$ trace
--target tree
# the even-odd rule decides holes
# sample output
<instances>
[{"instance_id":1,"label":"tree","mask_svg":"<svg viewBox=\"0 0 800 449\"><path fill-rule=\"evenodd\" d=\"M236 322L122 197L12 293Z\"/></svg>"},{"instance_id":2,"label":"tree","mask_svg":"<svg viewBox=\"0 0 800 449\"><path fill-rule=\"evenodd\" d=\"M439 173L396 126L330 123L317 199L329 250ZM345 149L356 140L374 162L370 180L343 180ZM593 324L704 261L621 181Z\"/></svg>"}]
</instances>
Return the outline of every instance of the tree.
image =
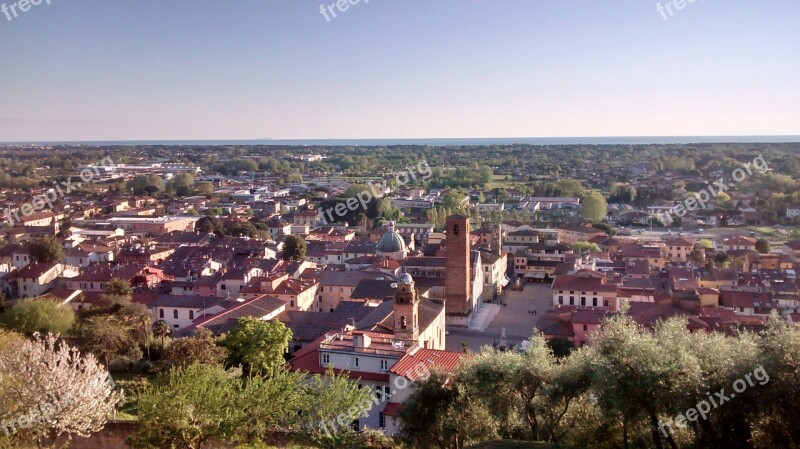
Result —
<instances>
[{"instance_id":1,"label":"tree","mask_svg":"<svg viewBox=\"0 0 800 449\"><path fill-rule=\"evenodd\" d=\"M400 411L401 431L401 439L411 447L427 448L436 447L443 449L461 449L467 445L491 439L497 435L495 421L485 408L475 399L468 396L462 385L449 383L452 375L434 370L428 378L415 383L415 388L404 402Z\"/></svg>"},{"instance_id":2,"label":"tree","mask_svg":"<svg viewBox=\"0 0 800 449\"><path fill-rule=\"evenodd\" d=\"M33 340L13 344L10 351L8 345L0 346L0 368L2 387L0 391L0 417L6 425L11 424L12 439L19 442L35 443L40 447L54 444L56 437L88 436L101 430L122 397L122 393L113 391L113 383L108 382L109 372L91 355L81 355L78 350L58 340L53 334L43 337L35 336Z\"/></svg>"},{"instance_id":3,"label":"tree","mask_svg":"<svg viewBox=\"0 0 800 449\"><path fill-rule=\"evenodd\" d=\"M221 222L217 217L213 216L204 216L197 221L195 227L196 230L203 233L214 233L218 235L225 235L224 227Z\"/></svg>"},{"instance_id":4,"label":"tree","mask_svg":"<svg viewBox=\"0 0 800 449\"><path fill-rule=\"evenodd\" d=\"M178 368L165 373L153 384L146 387L138 396L137 405L140 430L132 442L134 447L150 449L177 448L200 449L206 445L218 446L220 442L232 440L242 419L242 411L232 405L238 393L238 379L232 376L221 367L206 365L193 365L186 368Z\"/></svg>"},{"instance_id":5,"label":"tree","mask_svg":"<svg viewBox=\"0 0 800 449\"><path fill-rule=\"evenodd\" d=\"M180 196L186 196L190 195L194 192L195 176L190 173L181 173L174 176L167 184L166 189L173 194Z\"/></svg>"},{"instance_id":6,"label":"tree","mask_svg":"<svg viewBox=\"0 0 800 449\"><path fill-rule=\"evenodd\" d=\"M606 200L602 193L597 191L593 191L585 195L582 200L581 211L583 217L588 221L595 223L602 221L608 212L608 208Z\"/></svg>"},{"instance_id":7,"label":"tree","mask_svg":"<svg viewBox=\"0 0 800 449\"><path fill-rule=\"evenodd\" d=\"M292 333L282 322L276 320L265 321L252 317L239 318L236 325L225 338L223 344L228 350L228 362L234 365L242 364L247 372L269 374L275 372L285 365L284 354L288 353L288 346Z\"/></svg>"},{"instance_id":8,"label":"tree","mask_svg":"<svg viewBox=\"0 0 800 449\"><path fill-rule=\"evenodd\" d=\"M578 242L573 245L573 251L578 254L586 252L601 252L601 249L598 244L594 243L584 242Z\"/></svg>"},{"instance_id":9,"label":"tree","mask_svg":"<svg viewBox=\"0 0 800 449\"><path fill-rule=\"evenodd\" d=\"M574 348L573 344L569 339L562 337L555 337L547 340L547 344L548 348L552 351L555 356L559 358L564 358L570 355Z\"/></svg>"},{"instance_id":10,"label":"tree","mask_svg":"<svg viewBox=\"0 0 800 449\"><path fill-rule=\"evenodd\" d=\"M305 396L305 405L302 411L305 421L303 430L310 434L315 443L322 447L331 447L342 446L343 440L347 439L352 430L351 423L360 417L374 405L371 388L359 388L358 384L351 381L346 373L336 374L329 368L325 376L314 376L307 382L303 391Z\"/></svg>"},{"instance_id":11,"label":"tree","mask_svg":"<svg viewBox=\"0 0 800 449\"><path fill-rule=\"evenodd\" d=\"M230 236L241 237L246 237L255 238L258 234L258 230L253 223L247 222L229 222L224 225L225 233Z\"/></svg>"},{"instance_id":12,"label":"tree","mask_svg":"<svg viewBox=\"0 0 800 449\"><path fill-rule=\"evenodd\" d=\"M197 182L195 185L195 190L197 194L204 195L208 195L214 193L214 186L212 182L208 182L204 181L205 182Z\"/></svg>"},{"instance_id":13,"label":"tree","mask_svg":"<svg viewBox=\"0 0 800 449\"><path fill-rule=\"evenodd\" d=\"M758 239L756 242L755 247L758 252L762 254L769 254L770 250L770 244L768 240L764 239Z\"/></svg>"},{"instance_id":14,"label":"tree","mask_svg":"<svg viewBox=\"0 0 800 449\"><path fill-rule=\"evenodd\" d=\"M162 357L164 364L171 368L184 368L196 364L201 364L222 367L224 361L227 355L224 347L218 346L211 332L207 328L200 327L194 336L177 339L171 343Z\"/></svg>"},{"instance_id":15,"label":"tree","mask_svg":"<svg viewBox=\"0 0 800 449\"><path fill-rule=\"evenodd\" d=\"M70 307L62 305L59 301L41 298L21 299L10 309L0 315L0 321L9 329L24 333L31 334L35 332L50 332L59 334L65 333L71 329L75 321L75 313Z\"/></svg>"},{"instance_id":16,"label":"tree","mask_svg":"<svg viewBox=\"0 0 800 449\"><path fill-rule=\"evenodd\" d=\"M57 237L53 235L47 235L31 241L28 246L32 259L39 263L61 262L64 258L63 246Z\"/></svg>"},{"instance_id":17,"label":"tree","mask_svg":"<svg viewBox=\"0 0 800 449\"><path fill-rule=\"evenodd\" d=\"M113 278L106 286L104 292L108 295L113 295L126 297L131 298L133 293L133 290L129 282L123 279L117 278Z\"/></svg>"},{"instance_id":18,"label":"tree","mask_svg":"<svg viewBox=\"0 0 800 449\"><path fill-rule=\"evenodd\" d=\"M286 237L284 242L283 259L287 261L294 260L301 260L305 259L307 251L307 242L300 236L291 235Z\"/></svg>"},{"instance_id":19,"label":"tree","mask_svg":"<svg viewBox=\"0 0 800 449\"><path fill-rule=\"evenodd\" d=\"M164 350L164 341L166 336L170 335L171 329L169 325L166 321L162 320L157 320L152 325L152 331L154 338L161 338L161 349Z\"/></svg>"},{"instance_id":20,"label":"tree","mask_svg":"<svg viewBox=\"0 0 800 449\"><path fill-rule=\"evenodd\" d=\"M99 361L107 366L114 365L118 366L125 365L131 365L141 360L143 355L136 338L137 330L136 324L126 319L113 315L98 315L86 319L81 323L78 334L83 342L83 348L97 357Z\"/></svg>"}]
</instances>

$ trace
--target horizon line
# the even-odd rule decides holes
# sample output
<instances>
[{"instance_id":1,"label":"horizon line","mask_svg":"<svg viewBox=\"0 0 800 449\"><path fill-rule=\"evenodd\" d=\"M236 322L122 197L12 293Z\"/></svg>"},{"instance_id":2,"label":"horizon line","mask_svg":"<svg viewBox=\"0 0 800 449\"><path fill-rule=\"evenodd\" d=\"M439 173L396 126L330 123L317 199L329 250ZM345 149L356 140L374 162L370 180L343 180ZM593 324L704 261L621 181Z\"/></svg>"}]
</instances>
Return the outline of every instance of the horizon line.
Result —
<instances>
[{"instance_id":1,"label":"horizon line","mask_svg":"<svg viewBox=\"0 0 800 449\"><path fill-rule=\"evenodd\" d=\"M423 144L427 141L434 142L450 141L452 142L467 141L501 142L505 144L533 144L529 141L564 140L560 145L579 144L599 144L586 141L608 140L617 139L624 140L641 139L641 142L617 142L621 144L651 144L736 143L800 143L800 134L776 134L772 135L631 135L605 136L558 136L536 137L413 137L391 138L280 138L232 139L219 138L213 139L147 139L75 140L34 140L0 141L0 146L37 145L103 145L126 144L159 145L166 144L191 145L218 142L212 146L230 143L249 143L268 146L291 145L296 141L299 146L303 142L319 142L311 146L323 146L330 142L380 142L384 144L395 142L411 142ZM737 139L734 141L711 141L707 139ZM664 142L665 139L680 139L673 142ZM702 141L690 141L686 139L702 139ZM767 140L741 140L743 139L769 139ZM602 144L616 144L613 142L603 142Z\"/></svg>"}]
</instances>

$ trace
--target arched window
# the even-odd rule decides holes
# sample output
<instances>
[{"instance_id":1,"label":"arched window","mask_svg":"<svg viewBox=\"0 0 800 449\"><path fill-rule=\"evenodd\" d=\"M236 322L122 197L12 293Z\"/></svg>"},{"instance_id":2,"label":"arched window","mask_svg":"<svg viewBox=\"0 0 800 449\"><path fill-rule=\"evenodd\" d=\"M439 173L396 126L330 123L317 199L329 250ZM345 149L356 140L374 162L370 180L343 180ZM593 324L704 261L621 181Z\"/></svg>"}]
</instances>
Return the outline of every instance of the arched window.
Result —
<instances>
[{"instance_id":1,"label":"arched window","mask_svg":"<svg viewBox=\"0 0 800 449\"><path fill-rule=\"evenodd\" d=\"M456 236L459 234L459 227L458 225L454 225L453 231L453 235Z\"/></svg>"}]
</instances>

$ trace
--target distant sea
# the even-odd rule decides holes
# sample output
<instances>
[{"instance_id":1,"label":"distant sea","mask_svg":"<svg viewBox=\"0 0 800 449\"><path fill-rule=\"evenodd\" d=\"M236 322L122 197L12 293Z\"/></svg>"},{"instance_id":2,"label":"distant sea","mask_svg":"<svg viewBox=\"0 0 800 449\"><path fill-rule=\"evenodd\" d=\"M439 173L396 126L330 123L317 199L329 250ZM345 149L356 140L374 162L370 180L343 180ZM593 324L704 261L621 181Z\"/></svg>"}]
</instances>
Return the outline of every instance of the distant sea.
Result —
<instances>
[{"instance_id":1,"label":"distant sea","mask_svg":"<svg viewBox=\"0 0 800 449\"><path fill-rule=\"evenodd\" d=\"M310 139L289 140L271 139L249 140L152 140L130 141L53 141L31 142L0 142L0 145L29 145L33 144L46 145L125 146L142 145L189 146L270 145L277 146L300 146L319 147L342 146L425 146L463 146L524 144L535 145L627 145L672 144L727 143L800 143L800 136L644 136L640 137L625 136L623 137L556 137L534 138L454 138L380 139Z\"/></svg>"}]
</instances>

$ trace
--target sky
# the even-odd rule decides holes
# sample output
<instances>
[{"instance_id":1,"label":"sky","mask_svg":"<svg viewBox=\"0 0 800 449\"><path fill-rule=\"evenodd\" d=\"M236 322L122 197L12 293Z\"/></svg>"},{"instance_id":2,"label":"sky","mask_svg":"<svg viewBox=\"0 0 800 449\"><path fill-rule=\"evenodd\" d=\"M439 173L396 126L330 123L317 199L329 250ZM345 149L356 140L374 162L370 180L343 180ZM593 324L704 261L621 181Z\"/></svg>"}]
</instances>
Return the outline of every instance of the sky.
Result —
<instances>
[{"instance_id":1,"label":"sky","mask_svg":"<svg viewBox=\"0 0 800 449\"><path fill-rule=\"evenodd\" d=\"M696 0L675 8L683 0L661 0L662 14L654 0L377 0L361 1L333 17L327 7L336 0L46 0L22 13L16 0L0 0L0 8L14 6L18 17L0 12L0 141L288 139L324 139L756 135L800 135L800 2L793 0Z\"/></svg>"}]
</instances>

